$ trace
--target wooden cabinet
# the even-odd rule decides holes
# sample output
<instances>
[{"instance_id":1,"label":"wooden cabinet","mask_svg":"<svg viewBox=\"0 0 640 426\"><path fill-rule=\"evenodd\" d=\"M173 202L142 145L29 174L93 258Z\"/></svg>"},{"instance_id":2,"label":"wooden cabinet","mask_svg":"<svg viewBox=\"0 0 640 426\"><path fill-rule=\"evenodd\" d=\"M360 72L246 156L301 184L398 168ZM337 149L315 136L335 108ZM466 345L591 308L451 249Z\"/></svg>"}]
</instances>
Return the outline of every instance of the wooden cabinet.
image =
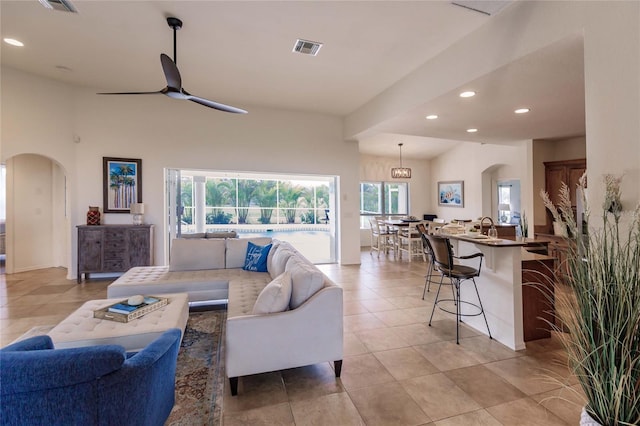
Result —
<instances>
[{"instance_id":1,"label":"wooden cabinet","mask_svg":"<svg viewBox=\"0 0 640 426\"><path fill-rule=\"evenodd\" d=\"M586 159L577 159L575 160L545 162L545 189L549 195L551 200L556 205L560 204L559 194L562 182L568 185L570 192L571 203L574 213L574 218L576 211L576 190L580 178L586 170ZM553 219L550 212L547 209L547 219L546 221L548 233L552 233L552 227Z\"/></svg>"},{"instance_id":2,"label":"wooden cabinet","mask_svg":"<svg viewBox=\"0 0 640 426\"><path fill-rule=\"evenodd\" d=\"M153 265L153 225L100 225L96 226L80 225L78 229L77 279L79 284L82 280L82 273L88 279L90 273L100 273L125 272L132 267Z\"/></svg>"},{"instance_id":3,"label":"wooden cabinet","mask_svg":"<svg viewBox=\"0 0 640 426\"><path fill-rule=\"evenodd\" d=\"M555 286L553 273L554 259L550 256L527 253L523 253L522 268L522 291L523 313L523 326L524 342L528 341L551 337L551 325L555 320Z\"/></svg>"}]
</instances>

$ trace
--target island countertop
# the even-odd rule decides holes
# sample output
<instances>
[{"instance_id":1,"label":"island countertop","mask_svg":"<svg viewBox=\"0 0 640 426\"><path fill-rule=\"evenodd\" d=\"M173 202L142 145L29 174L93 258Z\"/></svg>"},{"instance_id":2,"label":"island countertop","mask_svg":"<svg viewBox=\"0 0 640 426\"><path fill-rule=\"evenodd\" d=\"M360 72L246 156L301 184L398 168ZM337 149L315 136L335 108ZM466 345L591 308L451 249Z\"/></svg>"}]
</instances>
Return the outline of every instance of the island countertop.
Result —
<instances>
[{"instance_id":1,"label":"island countertop","mask_svg":"<svg viewBox=\"0 0 640 426\"><path fill-rule=\"evenodd\" d=\"M476 238L469 236L463 235L457 234L459 235L442 235L449 238L467 242L475 243L475 244L493 247L510 247L525 246L532 242L536 240L526 238L517 241L513 240L498 238L494 239L488 238Z\"/></svg>"}]
</instances>

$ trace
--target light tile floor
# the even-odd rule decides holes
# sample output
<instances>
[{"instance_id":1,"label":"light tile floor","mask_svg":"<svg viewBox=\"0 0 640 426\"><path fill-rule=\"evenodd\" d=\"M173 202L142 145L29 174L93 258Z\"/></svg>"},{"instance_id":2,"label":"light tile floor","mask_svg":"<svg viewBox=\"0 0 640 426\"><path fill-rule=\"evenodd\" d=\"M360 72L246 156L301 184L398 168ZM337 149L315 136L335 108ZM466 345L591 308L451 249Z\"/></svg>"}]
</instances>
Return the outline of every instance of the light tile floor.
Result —
<instances>
[{"instance_id":1,"label":"light tile floor","mask_svg":"<svg viewBox=\"0 0 640 426\"><path fill-rule=\"evenodd\" d=\"M566 367L566 356L556 338L529 342L525 351L515 352L466 326L462 327L460 345L455 345L455 321L447 314L437 312L432 328L426 325L435 294L433 290L422 300L425 263L400 261L363 251L360 266L320 265L320 269L344 288L344 362L341 379L336 380L330 363L240 378L238 397L231 397L227 388L223 404L225 425L490 425L578 425L583 398L577 382ZM106 297L106 287L111 280L97 280L79 285L66 278L66 269L53 268L0 276L0 346L5 346L32 327L57 323L87 300Z\"/></svg>"}]
</instances>

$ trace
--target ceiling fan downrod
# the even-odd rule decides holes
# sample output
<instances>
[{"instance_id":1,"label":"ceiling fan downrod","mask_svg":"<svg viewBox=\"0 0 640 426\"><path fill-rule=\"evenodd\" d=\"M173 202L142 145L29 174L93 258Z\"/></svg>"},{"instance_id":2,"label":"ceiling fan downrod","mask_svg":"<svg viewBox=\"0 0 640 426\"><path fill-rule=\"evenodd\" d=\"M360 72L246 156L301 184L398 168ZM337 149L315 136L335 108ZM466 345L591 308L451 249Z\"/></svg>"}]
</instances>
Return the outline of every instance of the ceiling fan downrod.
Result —
<instances>
[{"instance_id":1,"label":"ceiling fan downrod","mask_svg":"<svg viewBox=\"0 0 640 426\"><path fill-rule=\"evenodd\" d=\"M183 23L180 19L173 17L168 17L167 20L168 25L173 29L174 54L173 61L177 66L177 38L176 34L177 30L181 29L183 24Z\"/></svg>"}]
</instances>

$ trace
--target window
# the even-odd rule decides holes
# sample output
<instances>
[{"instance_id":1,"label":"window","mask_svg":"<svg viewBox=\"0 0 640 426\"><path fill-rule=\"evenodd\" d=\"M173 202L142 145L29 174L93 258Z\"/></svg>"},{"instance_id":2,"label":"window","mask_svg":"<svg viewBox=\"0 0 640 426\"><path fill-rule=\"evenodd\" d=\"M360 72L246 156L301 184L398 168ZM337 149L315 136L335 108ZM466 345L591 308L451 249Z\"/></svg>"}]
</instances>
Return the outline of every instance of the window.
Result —
<instances>
[{"instance_id":1,"label":"window","mask_svg":"<svg viewBox=\"0 0 640 426\"><path fill-rule=\"evenodd\" d=\"M504 223L510 223L511 219L511 194L512 184L498 184L498 214L499 222Z\"/></svg>"},{"instance_id":2,"label":"window","mask_svg":"<svg viewBox=\"0 0 640 426\"><path fill-rule=\"evenodd\" d=\"M167 169L167 212L169 224L169 241L184 234L235 230L243 236L269 236L289 241L297 247L307 258L316 263L335 263L336 255L335 192L337 177L325 176L282 175L201 170L187 170Z\"/></svg>"},{"instance_id":3,"label":"window","mask_svg":"<svg viewBox=\"0 0 640 426\"><path fill-rule=\"evenodd\" d=\"M384 182L361 182L360 187L360 209L361 227L368 227L368 217L373 216L400 215L407 215L409 210L408 195L408 183Z\"/></svg>"}]
</instances>

